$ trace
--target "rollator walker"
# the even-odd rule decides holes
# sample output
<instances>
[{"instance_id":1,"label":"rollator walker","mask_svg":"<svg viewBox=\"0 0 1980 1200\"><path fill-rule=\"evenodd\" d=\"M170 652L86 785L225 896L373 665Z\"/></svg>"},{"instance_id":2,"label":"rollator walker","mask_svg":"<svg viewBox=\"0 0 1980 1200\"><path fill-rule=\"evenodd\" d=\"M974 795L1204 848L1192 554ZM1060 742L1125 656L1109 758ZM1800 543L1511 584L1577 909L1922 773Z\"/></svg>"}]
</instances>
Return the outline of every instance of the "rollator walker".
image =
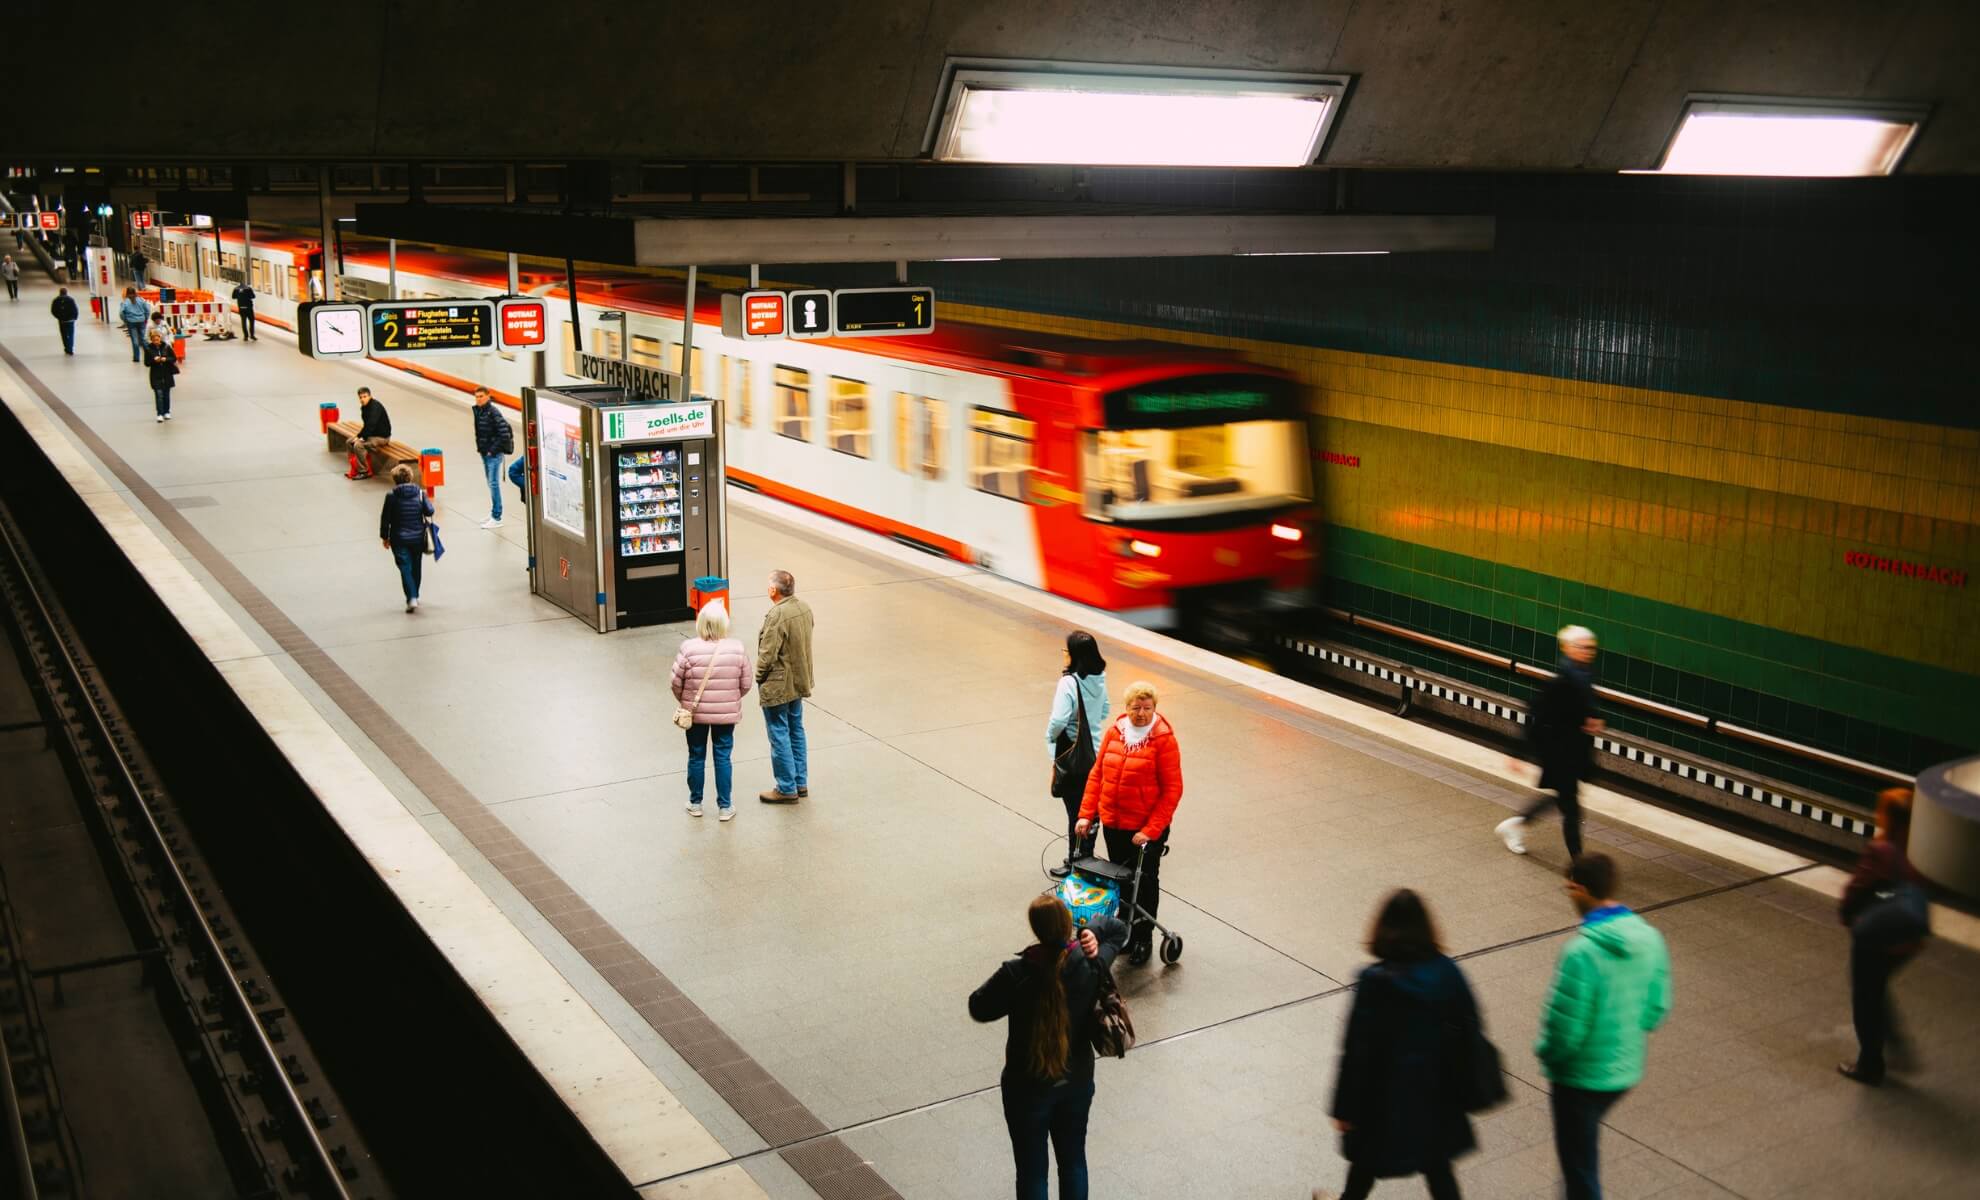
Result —
<instances>
[{"instance_id":1,"label":"rollator walker","mask_svg":"<svg viewBox=\"0 0 1980 1200\"><path fill-rule=\"evenodd\" d=\"M1184 945L1182 935L1167 928L1137 904L1148 844L1141 845L1132 868L1090 855L1068 859L1068 874L1050 890L1070 912L1076 929L1085 929L1095 916L1116 916L1132 925L1137 921L1148 921L1161 935L1158 954L1164 964L1174 965L1182 956ZM1147 952L1130 955L1128 960L1138 966L1147 962Z\"/></svg>"}]
</instances>

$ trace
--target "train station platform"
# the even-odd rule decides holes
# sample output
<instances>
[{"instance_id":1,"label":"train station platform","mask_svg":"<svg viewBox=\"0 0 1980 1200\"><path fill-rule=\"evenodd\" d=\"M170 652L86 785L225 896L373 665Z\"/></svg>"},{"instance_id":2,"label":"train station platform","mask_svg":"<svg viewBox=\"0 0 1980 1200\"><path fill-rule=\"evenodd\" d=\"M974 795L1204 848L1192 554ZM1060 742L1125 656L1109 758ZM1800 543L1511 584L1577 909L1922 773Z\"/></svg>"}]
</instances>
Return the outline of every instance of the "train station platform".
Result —
<instances>
[{"instance_id":1,"label":"train station platform","mask_svg":"<svg viewBox=\"0 0 1980 1200\"><path fill-rule=\"evenodd\" d=\"M1300 1197L1345 1175L1326 1110L1365 927L1381 895L1401 885L1423 892L1472 982L1511 1079L1512 1101L1478 1121L1479 1150L1457 1164L1467 1197L1550 1197L1558 1185L1543 1081L1530 1049L1555 955L1572 926L1553 825L1535 827L1528 857L1508 855L1491 829L1532 794L1492 754L1469 743L737 491L729 524L737 633L750 642L768 604L754 582L785 568L817 615L810 799L790 808L756 803L771 778L761 720L747 715L735 742L735 822L684 814L683 749L664 681L683 627L597 633L528 593L521 521L488 532L464 397L374 364L313 363L267 326L259 343L194 344L169 425L153 423L150 392L119 331L85 321L67 358L45 313L51 289L25 279L19 305L0 305L0 397L65 472L332 810L645 1196L982 1198L1009 1195L1010 1165L997 1088L1004 1033L968 1020L965 996L1028 937L1022 912L1061 843L1041 732L1066 628L1078 623L1100 636L1113 689L1148 678L1180 737L1187 787L1164 875L1164 919L1186 938L1180 964L1118 969L1142 1042L1124 1061L1100 1063L1089 1147L1096 1195L1157 1198ZM1957 1195L1975 1167L1969 1129L1980 1108L1980 936L1957 912L1894 989L1918 1064L1874 1092L1837 1078L1834 1064L1853 1055L1838 871L1594 788L1588 840L1619 860L1627 901L1667 935L1674 964L1675 1011L1652 1041L1647 1080L1606 1118L1606 1195L1617 1198ZM394 571L374 537L382 484L345 481L317 431L317 403L349 400L359 384L379 392L403 441L446 450L454 480L437 499L449 554L427 568L420 613L402 613Z\"/></svg>"}]
</instances>

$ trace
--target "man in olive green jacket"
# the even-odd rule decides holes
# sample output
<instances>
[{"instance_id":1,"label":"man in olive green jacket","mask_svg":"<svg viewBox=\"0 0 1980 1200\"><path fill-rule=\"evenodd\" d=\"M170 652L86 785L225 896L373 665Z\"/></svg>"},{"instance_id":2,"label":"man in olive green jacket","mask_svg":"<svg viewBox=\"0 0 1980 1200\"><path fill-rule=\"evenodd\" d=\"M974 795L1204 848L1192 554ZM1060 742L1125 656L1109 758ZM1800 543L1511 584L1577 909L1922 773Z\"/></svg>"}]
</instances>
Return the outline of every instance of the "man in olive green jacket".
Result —
<instances>
[{"instance_id":1,"label":"man in olive green jacket","mask_svg":"<svg viewBox=\"0 0 1980 1200\"><path fill-rule=\"evenodd\" d=\"M1600 1200L1598 1141L1603 1115L1643 1077L1648 1034L1662 1022L1671 1005L1669 951L1660 933L1626 907L1613 901L1618 874L1612 859L1602 853L1576 856L1565 887L1582 920L1582 930L1562 948L1553 988L1547 1000L1535 1053L1549 1081L1556 1147L1569 1200Z\"/></svg>"},{"instance_id":2,"label":"man in olive green jacket","mask_svg":"<svg viewBox=\"0 0 1980 1200\"><path fill-rule=\"evenodd\" d=\"M803 699L810 695L813 681L812 639L813 613L795 594L795 580L789 572L778 570L769 575L768 592L772 605L760 629L756 678L769 738L775 787L759 795L762 803L791 804L808 795L807 753L802 714Z\"/></svg>"}]
</instances>

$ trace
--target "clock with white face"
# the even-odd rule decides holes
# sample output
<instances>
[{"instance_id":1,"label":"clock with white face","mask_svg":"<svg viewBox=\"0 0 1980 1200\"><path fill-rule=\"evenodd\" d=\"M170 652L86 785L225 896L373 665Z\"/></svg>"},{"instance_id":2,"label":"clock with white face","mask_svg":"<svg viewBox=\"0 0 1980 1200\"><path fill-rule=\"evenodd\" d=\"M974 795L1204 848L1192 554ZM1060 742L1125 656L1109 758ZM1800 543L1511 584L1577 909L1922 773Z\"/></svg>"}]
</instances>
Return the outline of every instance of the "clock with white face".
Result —
<instances>
[{"instance_id":1,"label":"clock with white face","mask_svg":"<svg viewBox=\"0 0 1980 1200\"><path fill-rule=\"evenodd\" d=\"M319 358L359 356L366 354L365 310L361 305L319 304L310 310L312 356Z\"/></svg>"}]
</instances>

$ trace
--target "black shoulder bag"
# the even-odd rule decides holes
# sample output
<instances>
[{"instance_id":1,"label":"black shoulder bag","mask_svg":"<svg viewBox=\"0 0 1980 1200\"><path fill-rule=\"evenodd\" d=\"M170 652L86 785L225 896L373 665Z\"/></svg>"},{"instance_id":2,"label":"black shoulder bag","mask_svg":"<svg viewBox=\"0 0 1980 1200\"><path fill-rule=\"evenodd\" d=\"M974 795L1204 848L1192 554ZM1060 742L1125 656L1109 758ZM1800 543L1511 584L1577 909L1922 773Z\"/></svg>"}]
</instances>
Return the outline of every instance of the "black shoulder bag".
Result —
<instances>
[{"instance_id":1,"label":"black shoulder bag","mask_svg":"<svg viewBox=\"0 0 1980 1200\"><path fill-rule=\"evenodd\" d=\"M1135 1041L1135 1030L1124 999L1119 992L1109 966L1098 967L1099 979L1093 1009L1092 1048L1097 1056L1123 1058Z\"/></svg>"},{"instance_id":2,"label":"black shoulder bag","mask_svg":"<svg viewBox=\"0 0 1980 1200\"><path fill-rule=\"evenodd\" d=\"M1073 799L1083 794L1088 776L1097 759L1078 675L1066 676L1073 681L1076 701L1075 729L1069 740L1064 730L1060 735L1063 745L1054 756L1051 794L1062 799Z\"/></svg>"},{"instance_id":3,"label":"black shoulder bag","mask_svg":"<svg viewBox=\"0 0 1980 1200\"><path fill-rule=\"evenodd\" d=\"M1449 1075L1454 1094L1467 1114L1481 1113L1506 1101L1509 1095L1503 1072L1500 1053L1484 1032L1474 1001L1469 1021L1460 1016L1446 1023L1450 1042Z\"/></svg>"}]
</instances>

